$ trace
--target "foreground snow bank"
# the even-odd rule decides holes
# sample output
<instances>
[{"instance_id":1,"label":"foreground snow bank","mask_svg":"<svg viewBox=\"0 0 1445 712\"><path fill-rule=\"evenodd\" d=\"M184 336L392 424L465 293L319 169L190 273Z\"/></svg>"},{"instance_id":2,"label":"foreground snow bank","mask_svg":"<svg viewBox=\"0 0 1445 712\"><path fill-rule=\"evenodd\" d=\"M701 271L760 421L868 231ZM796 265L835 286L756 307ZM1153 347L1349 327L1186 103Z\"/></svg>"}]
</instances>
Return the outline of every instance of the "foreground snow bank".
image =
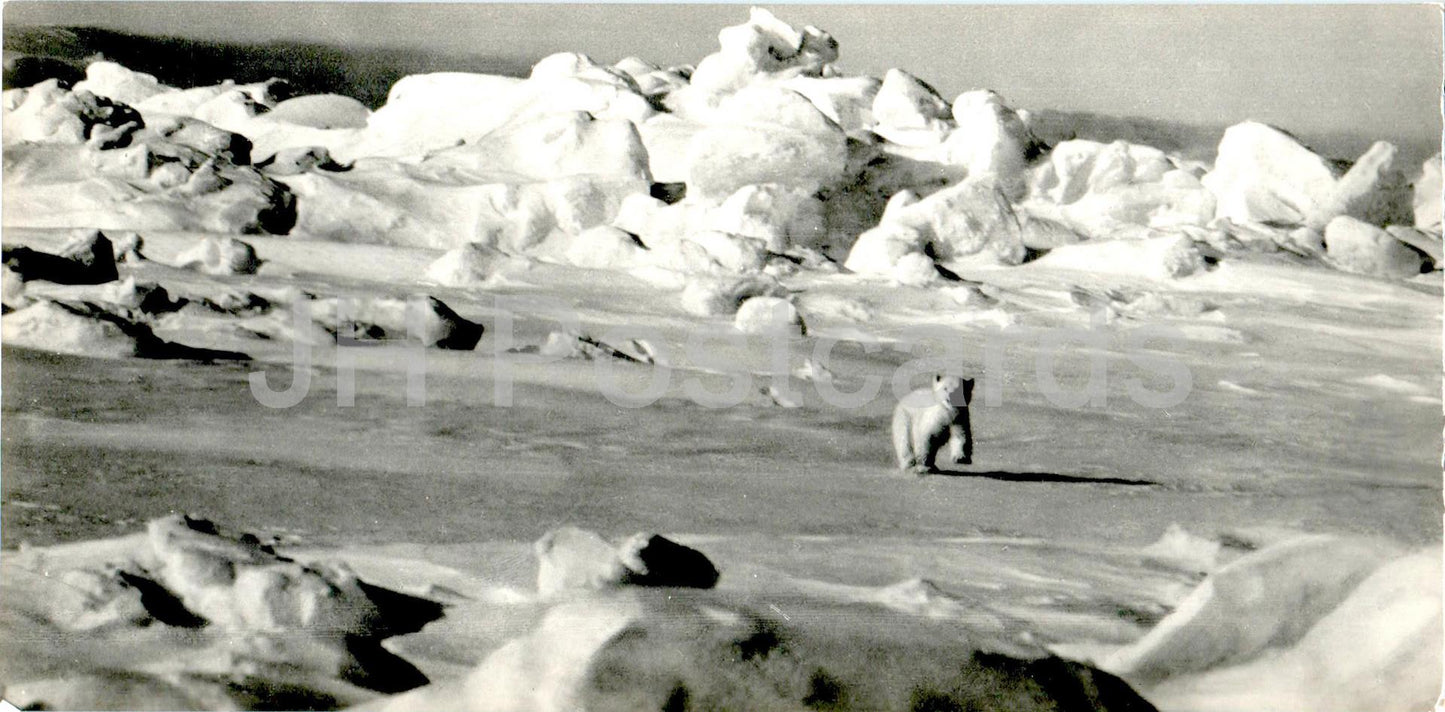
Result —
<instances>
[{"instance_id":1,"label":"foreground snow bank","mask_svg":"<svg viewBox=\"0 0 1445 712\"><path fill-rule=\"evenodd\" d=\"M924 582L909 582L877 591L877 608L862 616L854 599L848 612L826 623L805 619L778 622L709 590L720 575L704 554L659 536L639 534L614 545L591 531L565 527L550 532L536 543L539 591L553 601L530 631L500 646L463 677L361 705L363 710L470 710L543 712L586 709L815 709L821 706L863 709L1053 710L1069 704L1085 709L1153 709L1122 681L1088 667L1040 655L986 652L958 637L955 630L927 643L930 654L921 659L907 655L919 639L898 633L906 629L914 636L926 628L925 617L944 598ZM836 620L848 620L848 631L840 631Z\"/></svg>"},{"instance_id":2,"label":"foreground snow bank","mask_svg":"<svg viewBox=\"0 0 1445 712\"><path fill-rule=\"evenodd\" d=\"M984 653L953 652L929 661L911 660L905 645L872 642L865 651L795 632L743 610L713 603L695 595L625 592L562 604L551 609L536 629L495 651L459 683L436 685L357 708L367 710L465 710L545 712L584 709L755 709L799 710L830 706L854 709L960 709L1019 712L1052 710L1071 703L1090 709L1153 709L1119 680L1087 667L1050 658L1027 660Z\"/></svg>"},{"instance_id":3,"label":"foreground snow bank","mask_svg":"<svg viewBox=\"0 0 1445 712\"><path fill-rule=\"evenodd\" d=\"M1269 647L1286 646L1296 641L1319 619L1339 604L1360 581L1397 551L1383 543L1314 536L1279 544L1242 558L1214 572L1167 617L1138 642L1104 662L1104 667L1131 679L1156 679L1181 672L1201 670L1246 659Z\"/></svg>"},{"instance_id":4,"label":"foreground snow bank","mask_svg":"<svg viewBox=\"0 0 1445 712\"><path fill-rule=\"evenodd\" d=\"M1441 553L1438 547L1403 555L1398 545L1382 541L1322 535L1293 536L1242 557L1214 571L1169 614L1140 640L1102 659L1099 665L1142 687L1151 699L1166 709L1223 710L1410 710L1427 708L1438 693L1441 652Z\"/></svg>"},{"instance_id":5,"label":"foreground snow bank","mask_svg":"<svg viewBox=\"0 0 1445 712\"><path fill-rule=\"evenodd\" d=\"M1176 677L1148 690L1150 697L1165 709L1307 712L1347 712L1355 710L1406 712L1431 708L1439 696L1442 658L1441 624L1441 550L1436 546L1394 559L1376 568L1331 611L1322 617L1291 647L1266 653L1249 662L1200 674Z\"/></svg>"},{"instance_id":6,"label":"foreground snow bank","mask_svg":"<svg viewBox=\"0 0 1445 712\"><path fill-rule=\"evenodd\" d=\"M44 605L44 619L59 640L70 632L133 647L156 633L179 641L185 632L190 655L124 672L76 667L62 677L7 682L6 699L20 705L73 709L138 709L173 705L179 709L242 709L286 699L307 705L340 706L376 693L408 689L427 682L418 670L379 646L384 638L414 632L442 615L441 604L367 584L343 565L304 564L282 556L253 536L225 536L210 522L177 515L151 521L144 533L126 538L7 556L8 563L42 579L21 601L8 597L7 605ZM289 697L275 697L283 689Z\"/></svg>"}]
</instances>

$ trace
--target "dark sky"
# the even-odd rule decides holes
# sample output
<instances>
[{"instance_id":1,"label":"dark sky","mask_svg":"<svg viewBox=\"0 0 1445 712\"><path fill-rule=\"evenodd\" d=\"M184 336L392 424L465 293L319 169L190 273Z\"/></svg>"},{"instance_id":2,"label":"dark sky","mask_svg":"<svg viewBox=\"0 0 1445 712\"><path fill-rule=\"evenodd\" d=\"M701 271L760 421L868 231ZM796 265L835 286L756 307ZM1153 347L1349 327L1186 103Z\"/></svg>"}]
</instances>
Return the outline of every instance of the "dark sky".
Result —
<instances>
[{"instance_id":1,"label":"dark sky","mask_svg":"<svg viewBox=\"0 0 1445 712\"><path fill-rule=\"evenodd\" d=\"M1440 134L1441 13L1428 5L990 6L886 5L772 5L781 18L796 25L811 24L833 33L842 47L841 69L877 75L896 65L936 85L948 98L970 88L993 88L1018 107L1094 111L1219 125L1254 117L1301 132L1349 132L1396 140L1437 142ZM747 5L592 5L173 2L17 2L4 3L6 23L92 25L127 31L243 41L294 40L535 58L558 50L582 51L606 62L633 54L661 64L693 63L715 49L717 29L746 19Z\"/></svg>"}]
</instances>

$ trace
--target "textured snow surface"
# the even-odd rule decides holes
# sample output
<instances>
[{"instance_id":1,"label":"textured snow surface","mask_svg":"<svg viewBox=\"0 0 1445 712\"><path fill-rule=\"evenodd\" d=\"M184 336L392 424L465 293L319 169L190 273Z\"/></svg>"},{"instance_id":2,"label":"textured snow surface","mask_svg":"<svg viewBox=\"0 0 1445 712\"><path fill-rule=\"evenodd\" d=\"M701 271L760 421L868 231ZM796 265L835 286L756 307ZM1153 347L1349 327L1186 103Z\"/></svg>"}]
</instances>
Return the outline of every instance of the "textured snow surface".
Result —
<instances>
[{"instance_id":1,"label":"textured snow surface","mask_svg":"<svg viewBox=\"0 0 1445 712\"><path fill-rule=\"evenodd\" d=\"M522 78L441 71L402 77L375 111L346 96L297 96L283 80L185 88L100 60L72 87L50 80L3 94L3 552L0 568L0 681L6 701L50 709L1143 709L1196 710L1423 710L1437 695L1440 667L1440 157L1419 165L1383 141L1358 156L1321 156L1281 128L1247 121L1188 148L1106 139L981 88L948 99L902 68L874 78L846 73L846 49L827 33L754 8L693 67L552 53ZM890 468L889 422L897 399L942 371L976 377L973 464L931 477L902 476Z\"/></svg>"}]
</instances>

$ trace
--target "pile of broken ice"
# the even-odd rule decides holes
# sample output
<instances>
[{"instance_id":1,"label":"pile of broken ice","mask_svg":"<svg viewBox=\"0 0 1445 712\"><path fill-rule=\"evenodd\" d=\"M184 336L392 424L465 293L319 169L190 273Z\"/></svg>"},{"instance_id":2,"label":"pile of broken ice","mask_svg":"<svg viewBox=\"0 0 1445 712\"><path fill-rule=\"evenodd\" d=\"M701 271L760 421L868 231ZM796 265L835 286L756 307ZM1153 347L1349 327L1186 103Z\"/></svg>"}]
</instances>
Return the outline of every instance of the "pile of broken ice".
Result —
<instances>
[{"instance_id":1,"label":"pile of broken ice","mask_svg":"<svg viewBox=\"0 0 1445 712\"><path fill-rule=\"evenodd\" d=\"M1400 165L1397 148L1381 141L1351 164L1322 158L1281 129L1247 121L1226 130L1212 168L1142 145L1073 139L1049 146L1037 139L1027 116L990 91L967 91L949 102L922 81L896 68L880 79L839 73L837 42L818 28L796 29L755 8L747 22L719 32L719 50L693 66L662 68L631 57L608 67L580 54L560 53L539 61L527 79L457 73L405 76L375 112L348 98L331 95L292 97L284 81L179 89L106 61L90 65L86 79L67 90L53 81L4 93L5 223L13 226L288 234L310 238L454 249L480 244L504 254L602 269L660 268L682 274L763 275L800 264L928 284L936 261L1013 265L1050 250L1087 250L1090 243L1129 241L1109 258L1143 263L1135 272L1158 278L1183 277L1202 268L1201 253L1217 258L1241 250L1294 252L1342 270L1399 278L1416 274L1440 257L1441 206L1439 157L1421 167Z\"/></svg>"}]
</instances>

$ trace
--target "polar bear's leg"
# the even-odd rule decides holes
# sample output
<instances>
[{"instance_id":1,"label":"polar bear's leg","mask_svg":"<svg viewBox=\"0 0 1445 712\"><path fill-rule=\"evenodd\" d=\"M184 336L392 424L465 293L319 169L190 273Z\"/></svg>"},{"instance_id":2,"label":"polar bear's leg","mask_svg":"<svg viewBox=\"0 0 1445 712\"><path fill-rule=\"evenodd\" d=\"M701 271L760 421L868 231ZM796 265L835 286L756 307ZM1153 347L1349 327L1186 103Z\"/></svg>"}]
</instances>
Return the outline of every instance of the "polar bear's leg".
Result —
<instances>
[{"instance_id":1,"label":"polar bear's leg","mask_svg":"<svg viewBox=\"0 0 1445 712\"><path fill-rule=\"evenodd\" d=\"M949 433L948 461L955 464L971 464L972 446L971 437L964 425L957 423L950 425Z\"/></svg>"},{"instance_id":2,"label":"polar bear's leg","mask_svg":"<svg viewBox=\"0 0 1445 712\"><path fill-rule=\"evenodd\" d=\"M918 459L918 463L925 472L935 472L938 452L942 447L948 431L932 425L929 420L923 422L916 424L912 435L913 447Z\"/></svg>"},{"instance_id":3,"label":"polar bear's leg","mask_svg":"<svg viewBox=\"0 0 1445 712\"><path fill-rule=\"evenodd\" d=\"M963 450L962 443L951 427L950 433L943 451L942 459L951 464L961 464L963 457Z\"/></svg>"},{"instance_id":4,"label":"polar bear's leg","mask_svg":"<svg viewBox=\"0 0 1445 712\"><path fill-rule=\"evenodd\" d=\"M915 452L912 446L910 429L911 420L907 411L900 407L895 410L892 425L892 438L899 469L904 470L912 469L916 464Z\"/></svg>"}]
</instances>

